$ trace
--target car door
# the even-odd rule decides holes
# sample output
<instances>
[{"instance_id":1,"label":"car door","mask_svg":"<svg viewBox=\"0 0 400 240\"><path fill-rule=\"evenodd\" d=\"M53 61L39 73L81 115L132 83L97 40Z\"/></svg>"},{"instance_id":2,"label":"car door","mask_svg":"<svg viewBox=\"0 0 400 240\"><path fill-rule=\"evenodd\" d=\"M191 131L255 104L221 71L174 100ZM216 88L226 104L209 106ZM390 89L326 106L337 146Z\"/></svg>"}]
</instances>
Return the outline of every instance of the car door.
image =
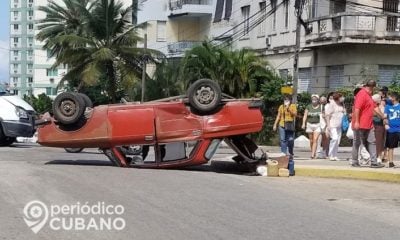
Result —
<instances>
[{"instance_id":1,"label":"car door","mask_svg":"<svg viewBox=\"0 0 400 240\"><path fill-rule=\"evenodd\" d=\"M112 145L148 144L154 144L156 139L155 136L154 113L154 109L152 106L140 105L126 105L110 106L108 111L109 129L109 134L111 135L111 139Z\"/></svg>"},{"instance_id":2,"label":"car door","mask_svg":"<svg viewBox=\"0 0 400 240\"><path fill-rule=\"evenodd\" d=\"M158 105L154 107L155 115L156 131L157 143L183 141L188 141L195 140L200 138L202 134L203 125L203 121L202 117L192 114L185 104L181 102L174 103L167 103Z\"/></svg>"}]
</instances>

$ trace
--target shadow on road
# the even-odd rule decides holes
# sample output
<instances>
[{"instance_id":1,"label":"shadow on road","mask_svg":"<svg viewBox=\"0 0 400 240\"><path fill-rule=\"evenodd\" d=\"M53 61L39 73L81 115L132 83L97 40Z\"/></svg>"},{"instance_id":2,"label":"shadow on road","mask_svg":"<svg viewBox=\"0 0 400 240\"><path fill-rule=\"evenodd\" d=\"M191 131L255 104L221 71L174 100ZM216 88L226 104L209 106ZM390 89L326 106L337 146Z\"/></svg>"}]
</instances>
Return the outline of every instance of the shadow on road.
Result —
<instances>
[{"instance_id":1,"label":"shadow on road","mask_svg":"<svg viewBox=\"0 0 400 240\"><path fill-rule=\"evenodd\" d=\"M47 162L46 161L45 165L69 165L88 166L105 166L109 167L110 166L114 166L111 162L107 161L95 160L55 160Z\"/></svg>"},{"instance_id":2,"label":"shadow on road","mask_svg":"<svg viewBox=\"0 0 400 240\"><path fill-rule=\"evenodd\" d=\"M247 167L239 165L234 162L217 160L213 160L208 164L203 165L180 168L160 169L161 170L174 170L187 171L212 172L226 174L244 175L251 176L257 175ZM93 160L53 160L44 164L49 165L65 165L88 166L97 166L112 167L116 167L112 163L107 161Z\"/></svg>"}]
</instances>

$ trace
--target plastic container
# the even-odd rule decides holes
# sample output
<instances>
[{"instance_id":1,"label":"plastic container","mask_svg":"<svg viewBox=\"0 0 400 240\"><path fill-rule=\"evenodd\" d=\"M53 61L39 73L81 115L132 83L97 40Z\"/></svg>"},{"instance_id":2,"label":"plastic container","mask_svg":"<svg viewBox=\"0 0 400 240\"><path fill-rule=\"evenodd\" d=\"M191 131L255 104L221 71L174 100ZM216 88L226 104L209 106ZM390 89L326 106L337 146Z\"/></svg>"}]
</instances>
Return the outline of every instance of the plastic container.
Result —
<instances>
[{"instance_id":1,"label":"plastic container","mask_svg":"<svg viewBox=\"0 0 400 240\"><path fill-rule=\"evenodd\" d=\"M279 175L279 170L278 161L274 160L269 160L271 161L267 161L267 176L272 177L278 177Z\"/></svg>"},{"instance_id":2,"label":"plastic container","mask_svg":"<svg viewBox=\"0 0 400 240\"><path fill-rule=\"evenodd\" d=\"M280 168L279 171L279 177L289 177L289 170L285 168Z\"/></svg>"}]
</instances>

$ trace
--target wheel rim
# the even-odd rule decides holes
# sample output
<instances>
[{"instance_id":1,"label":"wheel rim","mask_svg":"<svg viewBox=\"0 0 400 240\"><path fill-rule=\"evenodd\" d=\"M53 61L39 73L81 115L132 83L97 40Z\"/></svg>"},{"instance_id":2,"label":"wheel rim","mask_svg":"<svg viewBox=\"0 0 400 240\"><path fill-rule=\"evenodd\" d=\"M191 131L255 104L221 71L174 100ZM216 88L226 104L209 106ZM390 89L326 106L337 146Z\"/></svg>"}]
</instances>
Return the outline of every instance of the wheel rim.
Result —
<instances>
[{"instance_id":1,"label":"wheel rim","mask_svg":"<svg viewBox=\"0 0 400 240\"><path fill-rule=\"evenodd\" d=\"M70 100L64 100L66 101L62 101L60 105L60 112L65 116L70 117L74 115L77 111L77 107L74 101Z\"/></svg>"},{"instance_id":2,"label":"wheel rim","mask_svg":"<svg viewBox=\"0 0 400 240\"><path fill-rule=\"evenodd\" d=\"M211 87L207 86L201 86L196 92L195 97L196 101L203 105L207 105L211 103L215 100L215 93L213 89Z\"/></svg>"}]
</instances>

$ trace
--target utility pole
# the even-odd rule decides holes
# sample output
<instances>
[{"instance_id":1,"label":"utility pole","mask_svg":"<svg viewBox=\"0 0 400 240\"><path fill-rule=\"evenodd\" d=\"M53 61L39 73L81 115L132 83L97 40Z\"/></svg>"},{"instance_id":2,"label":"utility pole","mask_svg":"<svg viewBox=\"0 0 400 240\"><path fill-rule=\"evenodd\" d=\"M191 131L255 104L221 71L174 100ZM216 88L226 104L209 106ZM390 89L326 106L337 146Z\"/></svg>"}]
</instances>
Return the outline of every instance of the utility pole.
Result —
<instances>
[{"instance_id":1,"label":"utility pole","mask_svg":"<svg viewBox=\"0 0 400 240\"><path fill-rule=\"evenodd\" d=\"M302 27L301 21L301 17L304 4L304 0L296 0L295 3L296 21L297 19L296 26L296 35L295 52L293 66L293 102L297 102L298 79L299 71L298 73L299 67L298 69L299 55L300 50L301 30L301 25Z\"/></svg>"},{"instance_id":2,"label":"utility pole","mask_svg":"<svg viewBox=\"0 0 400 240\"><path fill-rule=\"evenodd\" d=\"M144 47L145 53L143 57L142 77L141 90L141 102L143 103L145 100L145 83L146 73L146 69L147 53L146 54L147 46L147 34L144 34Z\"/></svg>"}]
</instances>

